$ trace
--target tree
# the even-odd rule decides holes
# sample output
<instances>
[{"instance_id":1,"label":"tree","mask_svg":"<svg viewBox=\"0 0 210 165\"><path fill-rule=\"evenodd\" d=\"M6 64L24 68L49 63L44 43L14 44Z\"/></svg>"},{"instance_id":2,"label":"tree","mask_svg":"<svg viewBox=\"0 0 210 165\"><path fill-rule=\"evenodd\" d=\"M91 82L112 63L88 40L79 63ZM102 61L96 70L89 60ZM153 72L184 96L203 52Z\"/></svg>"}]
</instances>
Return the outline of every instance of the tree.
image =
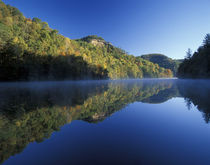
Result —
<instances>
[{"instance_id":1,"label":"tree","mask_svg":"<svg viewBox=\"0 0 210 165\"><path fill-rule=\"evenodd\" d=\"M186 53L185 59L190 59L192 56L192 52L190 48L189 47Z\"/></svg>"},{"instance_id":2,"label":"tree","mask_svg":"<svg viewBox=\"0 0 210 165\"><path fill-rule=\"evenodd\" d=\"M210 34L207 34L204 39L203 42L203 46L207 48L208 47L210 47Z\"/></svg>"},{"instance_id":3,"label":"tree","mask_svg":"<svg viewBox=\"0 0 210 165\"><path fill-rule=\"evenodd\" d=\"M37 23L41 23L42 22L41 19L35 17L35 18L32 19L33 22Z\"/></svg>"}]
</instances>

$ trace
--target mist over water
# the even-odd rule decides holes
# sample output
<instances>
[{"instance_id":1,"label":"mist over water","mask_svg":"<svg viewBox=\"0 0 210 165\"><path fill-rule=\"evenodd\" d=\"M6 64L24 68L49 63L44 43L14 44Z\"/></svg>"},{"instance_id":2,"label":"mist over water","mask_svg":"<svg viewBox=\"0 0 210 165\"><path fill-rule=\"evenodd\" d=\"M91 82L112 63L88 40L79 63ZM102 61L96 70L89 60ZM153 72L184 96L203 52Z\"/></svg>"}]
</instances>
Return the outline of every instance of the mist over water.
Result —
<instances>
[{"instance_id":1,"label":"mist over water","mask_svg":"<svg viewBox=\"0 0 210 165\"><path fill-rule=\"evenodd\" d=\"M5 165L26 164L104 164L206 164L210 161L210 128L209 124L210 118L210 80L204 80L153 79L146 79L144 80L87 81L41 82L17 83L0 83L0 162Z\"/></svg>"}]
</instances>

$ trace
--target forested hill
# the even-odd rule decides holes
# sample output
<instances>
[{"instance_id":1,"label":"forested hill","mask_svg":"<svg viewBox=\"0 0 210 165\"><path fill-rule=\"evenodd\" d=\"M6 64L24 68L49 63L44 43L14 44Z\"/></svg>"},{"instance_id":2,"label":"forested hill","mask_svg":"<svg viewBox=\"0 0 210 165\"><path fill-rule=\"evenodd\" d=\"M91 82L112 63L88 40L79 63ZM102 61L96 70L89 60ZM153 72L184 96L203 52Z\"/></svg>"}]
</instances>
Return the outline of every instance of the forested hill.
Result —
<instances>
[{"instance_id":1,"label":"forested hill","mask_svg":"<svg viewBox=\"0 0 210 165\"><path fill-rule=\"evenodd\" d=\"M178 60L173 59L166 56L162 54L146 54L148 55L143 55L140 57L146 60L150 60L149 61L159 65L159 66L164 68L169 69L172 71L175 76L176 76L178 68L182 61L183 63L183 60L182 59Z\"/></svg>"},{"instance_id":2,"label":"forested hill","mask_svg":"<svg viewBox=\"0 0 210 165\"><path fill-rule=\"evenodd\" d=\"M24 17L22 13L18 9L4 3L0 0L0 73L0 81L29 80L53 80L76 79L104 79L108 78L112 79L125 78L161 77L171 77L172 73L171 70L163 68L158 65L141 58L137 58L114 46L110 43L105 41L103 38L95 36L89 36L76 40L72 40L59 34L57 30L51 29L47 23L37 18L32 19Z\"/></svg>"},{"instance_id":3,"label":"forested hill","mask_svg":"<svg viewBox=\"0 0 210 165\"><path fill-rule=\"evenodd\" d=\"M210 34L207 34L203 42L203 45L199 47L197 51L192 54L189 48L186 57L184 61L180 66L178 70L178 77L181 78L210 78Z\"/></svg>"}]
</instances>

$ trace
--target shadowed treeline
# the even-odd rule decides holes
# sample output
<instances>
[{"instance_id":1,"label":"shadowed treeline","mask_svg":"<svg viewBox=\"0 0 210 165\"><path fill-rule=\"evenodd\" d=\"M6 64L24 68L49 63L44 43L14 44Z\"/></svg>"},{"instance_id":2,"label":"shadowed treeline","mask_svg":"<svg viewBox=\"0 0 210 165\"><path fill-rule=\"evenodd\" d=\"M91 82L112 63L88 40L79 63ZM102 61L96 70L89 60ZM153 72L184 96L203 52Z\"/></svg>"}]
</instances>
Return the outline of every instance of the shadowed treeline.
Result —
<instances>
[{"instance_id":1,"label":"shadowed treeline","mask_svg":"<svg viewBox=\"0 0 210 165\"><path fill-rule=\"evenodd\" d=\"M192 78L196 79L203 78L210 78L210 34L207 34L204 39L203 42L203 43L197 50L197 51L192 54L191 50L189 48L185 59L182 63L181 63L178 69L178 77L183 78Z\"/></svg>"},{"instance_id":2,"label":"shadowed treeline","mask_svg":"<svg viewBox=\"0 0 210 165\"><path fill-rule=\"evenodd\" d=\"M73 55L63 56L62 55L58 56L46 55L44 56L40 55L30 54L26 52L20 57L14 56L14 53L10 51L11 48L0 53L0 81L21 81L44 80L63 80L94 79L108 79L108 74L107 70L102 68L101 66L97 66L89 64L85 61L84 61L82 57Z\"/></svg>"},{"instance_id":3,"label":"shadowed treeline","mask_svg":"<svg viewBox=\"0 0 210 165\"><path fill-rule=\"evenodd\" d=\"M140 81L128 80L126 81L89 81L67 82L18 83L1 83L0 87L0 159L2 163L11 156L21 152L30 143L35 141L40 142L50 137L54 131L58 131L60 127L74 120L81 120L93 123L102 121L115 112L120 110L129 104L135 102L153 103L155 104L164 102L174 97L183 97L188 100L187 104L192 103L197 106L200 111L204 114L204 118L208 123L210 114L208 97L210 92L209 82L205 81L201 81L197 82L193 81L175 80L144 80Z\"/></svg>"}]
</instances>

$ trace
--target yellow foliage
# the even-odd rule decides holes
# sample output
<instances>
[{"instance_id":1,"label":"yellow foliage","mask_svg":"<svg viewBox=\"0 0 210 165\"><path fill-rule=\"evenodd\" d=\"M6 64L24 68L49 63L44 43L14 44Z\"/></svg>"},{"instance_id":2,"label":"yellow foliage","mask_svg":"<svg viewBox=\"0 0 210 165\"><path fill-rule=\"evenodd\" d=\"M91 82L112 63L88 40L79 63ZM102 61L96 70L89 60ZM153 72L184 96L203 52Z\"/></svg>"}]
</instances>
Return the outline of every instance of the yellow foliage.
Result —
<instances>
[{"instance_id":1,"label":"yellow foliage","mask_svg":"<svg viewBox=\"0 0 210 165\"><path fill-rule=\"evenodd\" d=\"M75 53L75 56L79 56L80 54L79 50L78 52L77 50Z\"/></svg>"},{"instance_id":2,"label":"yellow foliage","mask_svg":"<svg viewBox=\"0 0 210 165\"><path fill-rule=\"evenodd\" d=\"M16 124L16 126L20 127L21 123L18 121L14 124Z\"/></svg>"},{"instance_id":3,"label":"yellow foliage","mask_svg":"<svg viewBox=\"0 0 210 165\"><path fill-rule=\"evenodd\" d=\"M76 108L78 110L82 107L80 105L76 105L75 109Z\"/></svg>"},{"instance_id":4,"label":"yellow foliage","mask_svg":"<svg viewBox=\"0 0 210 165\"><path fill-rule=\"evenodd\" d=\"M26 19L26 23L28 24L32 24L32 20L30 19Z\"/></svg>"},{"instance_id":5,"label":"yellow foliage","mask_svg":"<svg viewBox=\"0 0 210 165\"><path fill-rule=\"evenodd\" d=\"M10 26L13 24L13 18L11 17L6 17L5 19L5 23Z\"/></svg>"},{"instance_id":6,"label":"yellow foliage","mask_svg":"<svg viewBox=\"0 0 210 165\"><path fill-rule=\"evenodd\" d=\"M88 57L84 52L83 57L83 58L85 61Z\"/></svg>"},{"instance_id":7,"label":"yellow foliage","mask_svg":"<svg viewBox=\"0 0 210 165\"><path fill-rule=\"evenodd\" d=\"M105 68L103 69L107 69L107 63L104 63L103 67Z\"/></svg>"},{"instance_id":8,"label":"yellow foliage","mask_svg":"<svg viewBox=\"0 0 210 165\"><path fill-rule=\"evenodd\" d=\"M109 92L104 92L104 97L106 97L108 93Z\"/></svg>"},{"instance_id":9,"label":"yellow foliage","mask_svg":"<svg viewBox=\"0 0 210 165\"><path fill-rule=\"evenodd\" d=\"M65 52L61 52L61 55L64 56L66 55Z\"/></svg>"},{"instance_id":10,"label":"yellow foliage","mask_svg":"<svg viewBox=\"0 0 210 165\"><path fill-rule=\"evenodd\" d=\"M18 43L18 37L15 37L13 40L14 43Z\"/></svg>"},{"instance_id":11,"label":"yellow foliage","mask_svg":"<svg viewBox=\"0 0 210 165\"><path fill-rule=\"evenodd\" d=\"M68 44L72 43L71 42L71 40L70 39L66 37L65 39L65 43Z\"/></svg>"}]
</instances>

